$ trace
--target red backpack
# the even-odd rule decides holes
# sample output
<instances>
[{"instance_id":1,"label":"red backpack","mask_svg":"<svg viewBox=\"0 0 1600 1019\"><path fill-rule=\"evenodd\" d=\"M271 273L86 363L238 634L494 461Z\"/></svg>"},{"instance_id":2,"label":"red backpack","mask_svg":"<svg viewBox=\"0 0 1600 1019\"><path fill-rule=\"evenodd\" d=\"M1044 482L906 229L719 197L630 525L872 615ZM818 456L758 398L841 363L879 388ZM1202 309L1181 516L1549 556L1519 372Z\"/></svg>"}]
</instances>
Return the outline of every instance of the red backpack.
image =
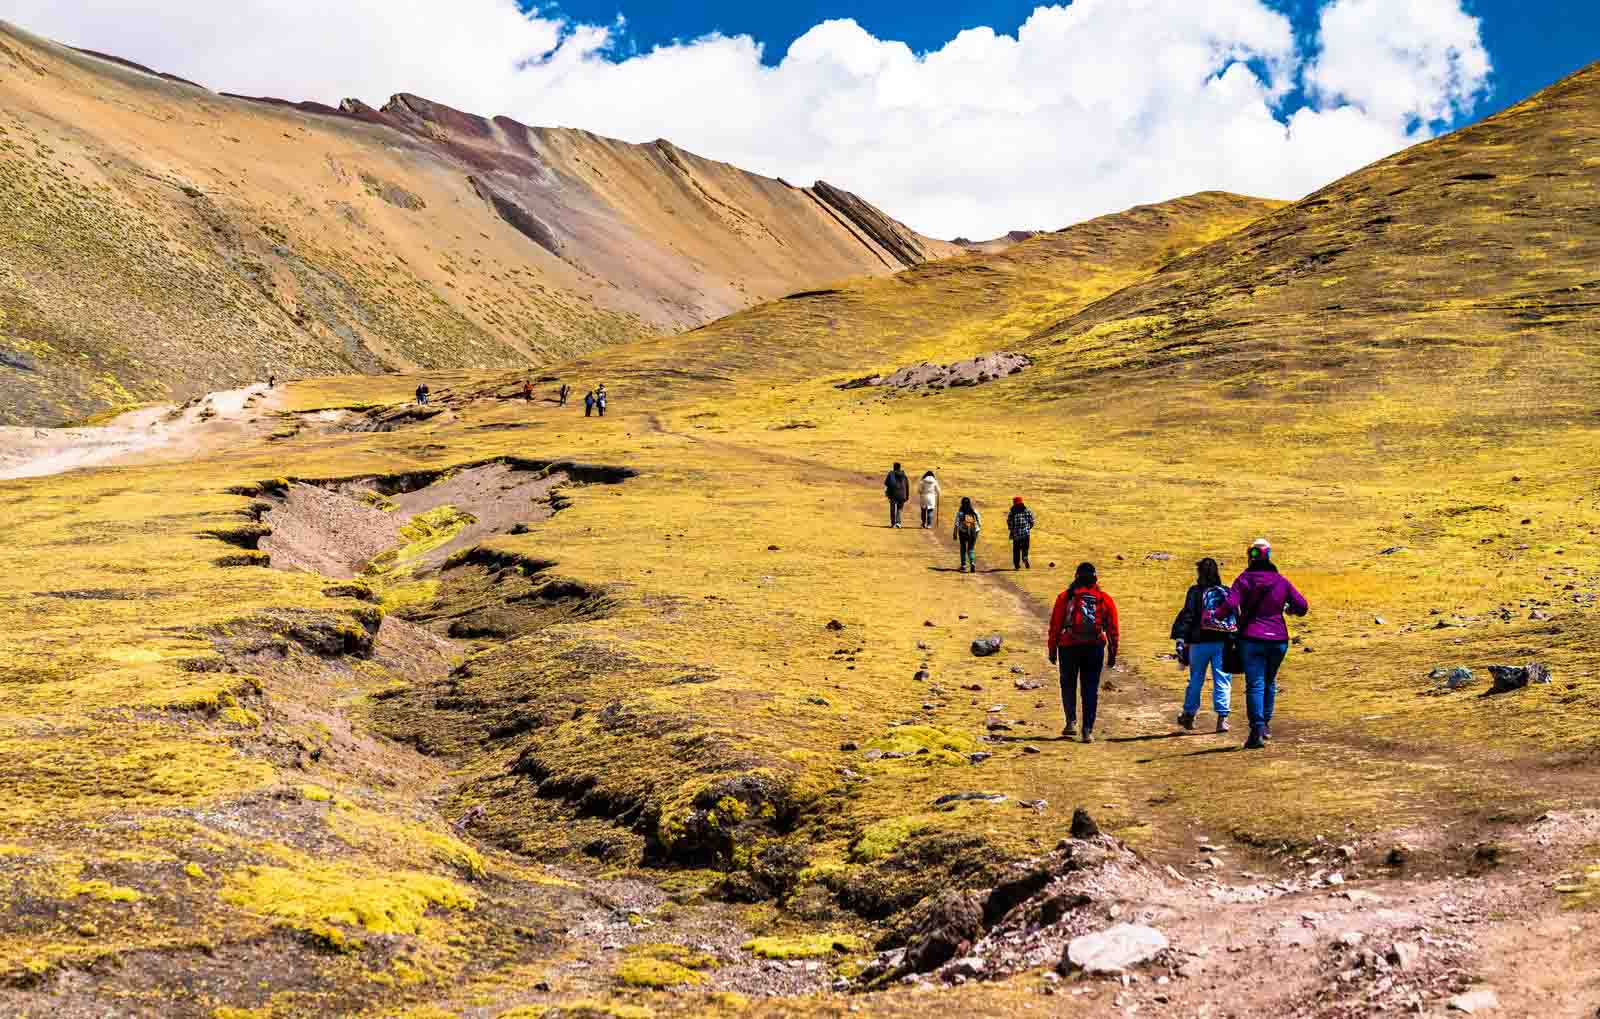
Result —
<instances>
[{"instance_id":1,"label":"red backpack","mask_svg":"<svg viewBox=\"0 0 1600 1019\"><path fill-rule=\"evenodd\" d=\"M1070 644L1092 644L1105 642L1101 600L1094 589L1084 588L1074 593L1067 612L1064 632Z\"/></svg>"}]
</instances>

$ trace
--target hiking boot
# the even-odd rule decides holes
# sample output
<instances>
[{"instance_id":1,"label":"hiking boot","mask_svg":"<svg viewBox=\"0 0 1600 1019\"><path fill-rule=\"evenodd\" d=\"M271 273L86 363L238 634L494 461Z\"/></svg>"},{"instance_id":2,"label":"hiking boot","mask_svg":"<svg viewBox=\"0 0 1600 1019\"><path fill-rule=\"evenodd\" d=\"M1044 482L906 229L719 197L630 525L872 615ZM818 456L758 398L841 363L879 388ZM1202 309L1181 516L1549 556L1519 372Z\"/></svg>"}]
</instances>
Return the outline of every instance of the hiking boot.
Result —
<instances>
[{"instance_id":1,"label":"hiking boot","mask_svg":"<svg viewBox=\"0 0 1600 1019\"><path fill-rule=\"evenodd\" d=\"M1184 729L1192 731L1195 727L1195 715L1187 712L1180 712L1177 718L1178 724Z\"/></svg>"},{"instance_id":2,"label":"hiking boot","mask_svg":"<svg viewBox=\"0 0 1600 1019\"><path fill-rule=\"evenodd\" d=\"M1231 728L1229 724L1227 716L1218 716L1216 727L1216 733L1220 734L1229 732Z\"/></svg>"},{"instance_id":3,"label":"hiking boot","mask_svg":"<svg viewBox=\"0 0 1600 1019\"><path fill-rule=\"evenodd\" d=\"M1074 735L1077 728L1076 719L1069 718L1062 730L1062 736L1069 739Z\"/></svg>"},{"instance_id":4,"label":"hiking boot","mask_svg":"<svg viewBox=\"0 0 1600 1019\"><path fill-rule=\"evenodd\" d=\"M1081 741L1085 744L1092 743L1094 739L1092 730L1085 728L1082 732L1081 737Z\"/></svg>"},{"instance_id":5,"label":"hiking boot","mask_svg":"<svg viewBox=\"0 0 1600 1019\"><path fill-rule=\"evenodd\" d=\"M1265 747L1265 739L1263 735L1265 726L1251 726L1250 734L1247 740L1243 746L1245 750L1261 749Z\"/></svg>"},{"instance_id":6,"label":"hiking boot","mask_svg":"<svg viewBox=\"0 0 1600 1019\"><path fill-rule=\"evenodd\" d=\"M1023 561L1023 568L1031 570L1031 564L1028 559L1025 558Z\"/></svg>"},{"instance_id":7,"label":"hiking boot","mask_svg":"<svg viewBox=\"0 0 1600 1019\"><path fill-rule=\"evenodd\" d=\"M1270 731L1270 723L1261 725L1262 741L1270 741L1272 737Z\"/></svg>"}]
</instances>

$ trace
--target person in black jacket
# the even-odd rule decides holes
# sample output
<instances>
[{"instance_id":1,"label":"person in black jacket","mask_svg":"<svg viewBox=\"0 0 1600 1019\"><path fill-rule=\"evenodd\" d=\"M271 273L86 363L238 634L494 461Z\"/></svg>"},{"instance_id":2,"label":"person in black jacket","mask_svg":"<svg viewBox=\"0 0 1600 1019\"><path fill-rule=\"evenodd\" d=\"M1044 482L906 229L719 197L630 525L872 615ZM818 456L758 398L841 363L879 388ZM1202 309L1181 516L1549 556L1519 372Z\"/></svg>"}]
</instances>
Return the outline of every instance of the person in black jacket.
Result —
<instances>
[{"instance_id":1,"label":"person in black jacket","mask_svg":"<svg viewBox=\"0 0 1600 1019\"><path fill-rule=\"evenodd\" d=\"M1217 717L1216 733L1228 733L1231 695L1231 675L1223 668L1228 643L1237 639L1237 616L1226 609L1228 589L1222 584L1217 562L1210 557L1197 561L1197 582L1188 590L1184 605L1173 623L1171 635L1177 646L1178 659L1190 672L1183 708L1177 720L1185 729L1194 730L1207 668L1211 668L1213 687L1213 708Z\"/></svg>"},{"instance_id":2,"label":"person in black jacket","mask_svg":"<svg viewBox=\"0 0 1600 1019\"><path fill-rule=\"evenodd\" d=\"M910 481L901 464L897 461L884 480L885 495L889 503L891 528L900 528L903 506L910 498Z\"/></svg>"},{"instance_id":3,"label":"person in black jacket","mask_svg":"<svg viewBox=\"0 0 1600 1019\"><path fill-rule=\"evenodd\" d=\"M1012 542L1014 570L1031 569L1030 557L1031 531L1035 525L1035 518L1031 511L1025 504L1021 496L1015 496L1007 518L1008 531Z\"/></svg>"}]
</instances>

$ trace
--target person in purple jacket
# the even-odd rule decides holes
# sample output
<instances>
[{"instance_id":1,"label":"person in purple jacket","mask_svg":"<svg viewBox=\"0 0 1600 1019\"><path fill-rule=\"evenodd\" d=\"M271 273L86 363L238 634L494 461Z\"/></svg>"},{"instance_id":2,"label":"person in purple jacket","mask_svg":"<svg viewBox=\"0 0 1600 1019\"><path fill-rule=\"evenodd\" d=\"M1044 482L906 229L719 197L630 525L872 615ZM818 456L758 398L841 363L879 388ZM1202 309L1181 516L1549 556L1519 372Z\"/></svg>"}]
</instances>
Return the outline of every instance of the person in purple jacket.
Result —
<instances>
[{"instance_id":1,"label":"person in purple jacket","mask_svg":"<svg viewBox=\"0 0 1600 1019\"><path fill-rule=\"evenodd\" d=\"M1270 726L1276 694L1276 677L1288 650L1289 635L1284 613L1305 617L1309 610L1307 601L1288 579L1281 575L1273 562L1271 544L1264 538L1258 538L1249 549L1247 569L1233 582L1225 606L1238 614L1241 649L1247 686L1247 703L1250 731L1244 749L1261 749L1270 738Z\"/></svg>"}]
</instances>

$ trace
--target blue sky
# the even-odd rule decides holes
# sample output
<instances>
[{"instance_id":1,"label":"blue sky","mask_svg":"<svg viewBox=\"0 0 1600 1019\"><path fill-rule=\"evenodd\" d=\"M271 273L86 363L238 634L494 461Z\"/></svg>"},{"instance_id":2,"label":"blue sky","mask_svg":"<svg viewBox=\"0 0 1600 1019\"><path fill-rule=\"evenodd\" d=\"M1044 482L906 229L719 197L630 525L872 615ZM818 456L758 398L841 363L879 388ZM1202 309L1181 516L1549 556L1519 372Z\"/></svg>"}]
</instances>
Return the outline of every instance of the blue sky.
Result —
<instances>
[{"instance_id":1,"label":"blue sky","mask_svg":"<svg viewBox=\"0 0 1600 1019\"><path fill-rule=\"evenodd\" d=\"M1084 0L1042 8L1027 0L791 0L787 2L642 0L351 0L119 0L114 3L5 0L5 17L51 38L122 56L230 92L332 102L349 96L379 105L396 92L411 92L469 111L544 126L580 128L636 143L665 138L690 151L801 185L821 179L857 193L915 228L935 236L991 237L1012 229L1055 229L1105 213L1210 189L1297 200L1376 160L1499 110L1600 57L1600 0Z\"/></svg>"},{"instance_id":2,"label":"blue sky","mask_svg":"<svg viewBox=\"0 0 1600 1019\"><path fill-rule=\"evenodd\" d=\"M849 17L880 39L902 41L920 54L941 47L962 29L984 26L1012 35L1039 3L1026 0L792 0L782 3L715 0L687 3L640 0L564 0L559 4L537 5L581 22L608 23L621 14L627 21L617 40L620 54L711 34L750 35L764 46L763 59L770 66L780 61L791 43L817 23ZM1600 58L1600 0L1472 0L1463 6L1482 21L1483 40L1494 64L1491 90L1472 115L1456 119L1453 127L1498 111ZM1314 35L1318 0L1279 0L1272 5L1290 15L1299 33Z\"/></svg>"}]
</instances>

